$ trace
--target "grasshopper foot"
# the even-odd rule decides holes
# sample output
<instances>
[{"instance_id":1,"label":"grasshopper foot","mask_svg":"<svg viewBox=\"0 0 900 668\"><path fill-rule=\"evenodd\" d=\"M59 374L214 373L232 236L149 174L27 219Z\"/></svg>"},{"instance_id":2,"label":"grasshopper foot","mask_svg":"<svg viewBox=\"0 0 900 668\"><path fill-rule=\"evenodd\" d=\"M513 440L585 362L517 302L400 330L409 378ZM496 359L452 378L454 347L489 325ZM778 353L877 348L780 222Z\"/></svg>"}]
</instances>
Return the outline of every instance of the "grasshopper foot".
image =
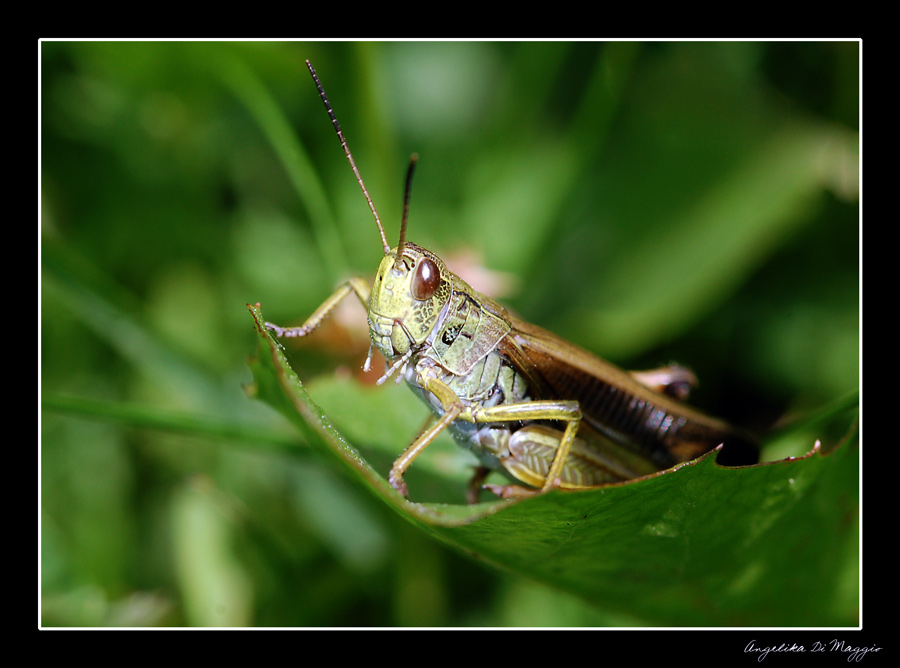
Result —
<instances>
[{"instance_id":1,"label":"grasshopper foot","mask_svg":"<svg viewBox=\"0 0 900 668\"><path fill-rule=\"evenodd\" d=\"M280 338L289 337L301 337L306 335L312 330L302 326L300 327L284 328L269 322L264 322L267 329L275 333L276 337Z\"/></svg>"},{"instance_id":2,"label":"grasshopper foot","mask_svg":"<svg viewBox=\"0 0 900 668\"><path fill-rule=\"evenodd\" d=\"M392 487L406 499L408 496L408 488L401 474L397 473L392 469L387 479Z\"/></svg>"},{"instance_id":3,"label":"grasshopper foot","mask_svg":"<svg viewBox=\"0 0 900 668\"><path fill-rule=\"evenodd\" d=\"M531 488L527 488L519 485L505 485L487 484L482 487L503 499L518 498L524 498L540 494L541 490Z\"/></svg>"}]
</instances>

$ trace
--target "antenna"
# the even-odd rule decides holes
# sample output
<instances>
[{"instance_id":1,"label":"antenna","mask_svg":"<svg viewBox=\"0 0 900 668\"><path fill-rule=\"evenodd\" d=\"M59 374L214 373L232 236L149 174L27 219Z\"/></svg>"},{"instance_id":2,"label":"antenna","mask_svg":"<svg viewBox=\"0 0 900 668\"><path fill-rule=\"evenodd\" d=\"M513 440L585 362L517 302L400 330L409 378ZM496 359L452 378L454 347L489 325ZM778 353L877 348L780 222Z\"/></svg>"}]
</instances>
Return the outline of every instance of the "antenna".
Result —
<instances>
[{"instance_id":1,"label":"antenna","mask_svg":"<svg viewBox=\"0 0 900 668\"><path fill-rule=\"evenodd\" d=\"M400 259L406 242L406 235L409 205L411 190L411 185L413 173L419 156L414 152L411 157L406 177L401 223L399 242L398 243L395 267L399 266Z\"/></svg>"},{"instance_id":2,"label":"antenna","mask_svg":"<svg viewBox=\"0 0 900 668\"><path fill-rule=\"evenodd\" d=\"M318 90L327 112L332 122L344 152L350 164L354 174L360 186L371 211L375 219L386 255L391 251L387 241L384 230L378 214L365 186L362 178L348 147L342 131L321 83L310 61L306 59L306 63ZM404 222L401 231L401 241L405 233L405 220L406 216L404 211ZM407 184L407 201L408 197L409 184Z\"/></svg>"}]
</instances>

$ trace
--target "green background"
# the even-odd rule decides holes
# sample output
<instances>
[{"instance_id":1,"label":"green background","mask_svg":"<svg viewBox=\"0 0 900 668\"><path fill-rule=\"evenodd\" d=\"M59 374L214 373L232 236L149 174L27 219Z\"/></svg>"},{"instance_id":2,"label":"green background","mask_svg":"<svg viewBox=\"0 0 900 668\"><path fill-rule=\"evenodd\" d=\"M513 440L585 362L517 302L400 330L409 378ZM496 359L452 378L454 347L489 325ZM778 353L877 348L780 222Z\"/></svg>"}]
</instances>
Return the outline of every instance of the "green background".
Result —
<instances>
[{"instance_id":1,"label":"green background","mask_svg":"<svg viewBox=\"0 0 900 668\"><path fill-rule=\"evenodd\" d=\"M382 253L375 227L306 70L307 57L316 66L392 242L396 240L406 160L414 150L420 157L413 189L409 238L434 250L520 314L630 369L678 361L692 366L702 381L693 402L761 433L848 395L859 388L859 46L857 42L751 43L388 43L44 42L41 46L41 624L48 625L360 626L653 624L473 561L433 540L303 445L303 436L274 411L244 395L257 337L245 304L260 302L269 321L299 324L347 275L371 276ZM294 367L343 432L380 441L386 452L400 453L426 415L404 388L382 387L367 400L396 408L399 422L372 428L351 398L367 346L363 311L351 305L308 341L289 349ZM847 430L848 423L768 444L765 459L805 454L816 437L831 445ZM856 623L852 594L837 619ZM423 471L445 455L422 456ZM376 466L384 475L392 454Z\"/></svg>"}]
</instances>

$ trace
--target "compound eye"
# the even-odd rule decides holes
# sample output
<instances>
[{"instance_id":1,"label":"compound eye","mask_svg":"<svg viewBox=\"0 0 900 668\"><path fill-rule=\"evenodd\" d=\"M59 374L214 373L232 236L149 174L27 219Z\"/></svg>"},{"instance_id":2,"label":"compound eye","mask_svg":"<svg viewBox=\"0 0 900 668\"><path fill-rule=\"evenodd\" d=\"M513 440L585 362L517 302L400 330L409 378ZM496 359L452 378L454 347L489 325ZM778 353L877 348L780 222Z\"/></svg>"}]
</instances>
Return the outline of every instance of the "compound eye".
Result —
<instances>
[{"instance_id":1,"label":"compound eye","mask_svg":"<svg viewBox=\"0 0 900 668\"><path fill-rule=\"evenodd\" d=\"M432 297L440 284L440 274L438 268L434 262L428 258L423 258L416 267L411 286L411 290L413 298L420 301L426 300Z\"/></svg>"}]
</instances>

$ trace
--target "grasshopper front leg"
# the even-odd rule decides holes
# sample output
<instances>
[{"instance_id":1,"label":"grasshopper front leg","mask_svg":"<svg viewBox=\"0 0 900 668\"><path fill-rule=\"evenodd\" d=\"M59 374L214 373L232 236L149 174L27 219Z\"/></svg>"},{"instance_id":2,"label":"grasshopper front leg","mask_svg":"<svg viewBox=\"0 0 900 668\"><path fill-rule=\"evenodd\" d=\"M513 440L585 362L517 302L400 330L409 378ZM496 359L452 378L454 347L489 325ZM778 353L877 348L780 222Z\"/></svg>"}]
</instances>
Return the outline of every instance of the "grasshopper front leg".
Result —
<instances>
[{"instance_id":1,"label":"grasshopper front leg","mask_svg":"<svg viewBox=\"0 0 900 668\"><path fill-rule=\"evenodd\" d=\"M277 337L299 337L306 336L319 326L331 313L345 297L352 293L356 294L363 306L367 308L370 295L370 289L367 283L359 277L349 279L344 283L324 302L318 308L301 326L287 328L279 326L269 322L265 323L266 328L274 332Z\"/></svg>"},{"instance_id":2,"label":"grasshopper front leg","mask_svg":"<svg viewBox=\"0 0 900 668\"><path fill-rule=\"evenodd\" d=\"M419 375L417 381L427 391L435 395L441 403L443 414L440 419L418 437L395 462L389 474L389 483L405 497L408 490L402 476L418 455L445 429L457 419L475 423L495 423L537 420L550 420L566 422L566 427L557 445L553 461L541 487L541 493L559 486L562 472L581 420L581 411L577 401L563 400L548 400L528 401L485 408L471 402L464 401L443 381L426 373Z\"/></svg>"}]
</instances>

